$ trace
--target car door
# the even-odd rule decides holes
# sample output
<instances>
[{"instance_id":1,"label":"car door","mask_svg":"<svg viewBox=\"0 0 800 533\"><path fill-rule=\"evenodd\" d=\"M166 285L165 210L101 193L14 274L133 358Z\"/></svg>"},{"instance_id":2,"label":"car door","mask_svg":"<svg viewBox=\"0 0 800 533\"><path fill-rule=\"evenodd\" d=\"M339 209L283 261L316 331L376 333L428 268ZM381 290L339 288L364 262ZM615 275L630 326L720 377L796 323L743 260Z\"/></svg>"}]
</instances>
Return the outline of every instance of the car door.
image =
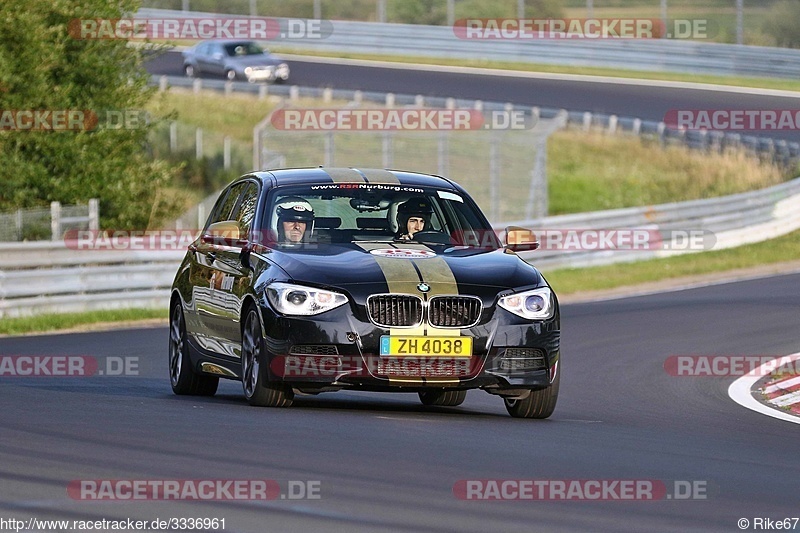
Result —
<instances>
[{"instance_id":1,"label":"car door","mask_svg":"<svg viewBox=\"0 0 800 533\"><path fill-rule=\"evenodd\" d=\"M205 63L204 70L211 74L217 75L221 75L224 73L225 59L225 51L220 43L212 43L209 48L209 53L205 58Z\"/></svg>"},{"instance_id":2,"label":"car door","mask_svg":"<svg viewBox=\"0 0 800 533\"><path fill-rule=\"evenodd\" d=\"M241 327L240 322L242 302L253 282L252 271L242 265L242 245L248 238L254 219L260 191L259 184L254 181L246 181L228 221L235 222L238 232L238 238L218 245L210 285L216 304L216 313L207 318L216 340L223 348L225 354L238 360L241 347ZM235 243L237 239L242 243Z\"/></svg>"},{"instance_id":3,"label":"car door","mask_svg":"<svg viewBox=\"0 0 800 533\"><path fill-rule=\"evenodd\" d=\"M247 182L237 182L224 191L211 213L202 234L192 246L194 253L190 268L190 278L192 285L193 309L192 326L195 339L200 346L209 351L222 354L229 350L219 339L219 317L230 313L224 309L226 302L222 291L230 282L224 279L226 267L216 262L223 245L210 235L211 229L215 225L229 220L244 190L247 186ZM187 328L191 319L187 318Z\"/></svg>"}]
</instances>

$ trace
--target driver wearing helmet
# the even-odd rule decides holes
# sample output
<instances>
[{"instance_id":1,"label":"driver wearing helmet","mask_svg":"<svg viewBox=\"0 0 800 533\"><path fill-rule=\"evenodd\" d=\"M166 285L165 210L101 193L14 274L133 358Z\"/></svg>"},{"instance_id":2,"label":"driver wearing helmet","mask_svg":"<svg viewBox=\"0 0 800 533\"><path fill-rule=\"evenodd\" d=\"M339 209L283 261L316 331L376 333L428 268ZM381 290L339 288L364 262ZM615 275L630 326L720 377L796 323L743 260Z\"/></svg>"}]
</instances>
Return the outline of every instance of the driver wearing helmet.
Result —
<instances>
[{"instance_id":1,"label":"driver wearing helmet","mask_svg":"<svg viewBox=\"0 0 800 533\"><path fill-rule=\"evenodd\" d=\"M293 244L304 242L313 233L314 219L314 212L312 207L309 202L300 197L288 197L281 200L278 204L276 211L278 223L277 227L278 233L278 241L282 243Z\"/></svg>"},{"instance_id":2,"label":"driver wearing helmet","mask_svg":"<svg viewBox=\"0 0 800 533\"><path fill-rule=\"evenodd\" d=\"M397 211L398 239L407 240L412 239L415 233L422 231L431 229L431 218L433 210L428 200L421 196L413 197L399 205Z\"/></svg>"}]
</instances>

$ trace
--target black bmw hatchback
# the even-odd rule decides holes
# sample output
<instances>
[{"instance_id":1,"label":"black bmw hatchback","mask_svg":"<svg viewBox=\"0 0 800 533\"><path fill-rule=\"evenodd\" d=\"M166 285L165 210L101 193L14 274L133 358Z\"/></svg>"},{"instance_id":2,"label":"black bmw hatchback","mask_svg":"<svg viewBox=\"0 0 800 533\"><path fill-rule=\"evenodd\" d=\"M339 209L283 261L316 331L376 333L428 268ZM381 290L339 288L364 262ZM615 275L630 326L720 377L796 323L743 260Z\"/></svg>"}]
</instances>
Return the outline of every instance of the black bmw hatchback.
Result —
<instances>
[{"instance_id":1,"label":"black bmw hatchback","mask_svg":"<svg viewBox=\"0 0 800 533\"><path fill-rule=\"evenodd\" d=\"M557 297L538 270L520 258L516 252L537 247L528 229L507 227L502 242L465 189L445 178L410 172L347 168L309 168L254 172L235 181L222 192L199 238L191 244L174 280L170 304L169 375L175 394L214 395L220 378L239 380L251 405L289 407L296 392L312 394L343 389L417 393L425 405L456 406L464 401L468 389L480 389L503 398L508 412L514 417L547 418L555 409L560 381L560 318Z\"/></svg>"}]
</instances>

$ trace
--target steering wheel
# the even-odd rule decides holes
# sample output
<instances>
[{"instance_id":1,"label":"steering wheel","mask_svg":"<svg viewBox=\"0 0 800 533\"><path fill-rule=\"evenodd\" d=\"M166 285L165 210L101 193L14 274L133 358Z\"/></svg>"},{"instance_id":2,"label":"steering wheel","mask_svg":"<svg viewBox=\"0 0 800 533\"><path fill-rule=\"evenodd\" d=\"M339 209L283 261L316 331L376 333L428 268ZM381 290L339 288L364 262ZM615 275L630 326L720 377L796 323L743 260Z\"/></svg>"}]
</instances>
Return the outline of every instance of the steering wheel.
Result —
<instances>
[{"instance_id":1,"label":"steering wheel","mask_svg":"<svg viewBox=\"0 0 800 533\"><path fill-rule=\"evenodd\" d=\"M451 245L452 243L450 236L442 232L434 230L423 230L415 233L411 240L418 242L427 242L446 245Z\"/></svg>"}]
</instances>

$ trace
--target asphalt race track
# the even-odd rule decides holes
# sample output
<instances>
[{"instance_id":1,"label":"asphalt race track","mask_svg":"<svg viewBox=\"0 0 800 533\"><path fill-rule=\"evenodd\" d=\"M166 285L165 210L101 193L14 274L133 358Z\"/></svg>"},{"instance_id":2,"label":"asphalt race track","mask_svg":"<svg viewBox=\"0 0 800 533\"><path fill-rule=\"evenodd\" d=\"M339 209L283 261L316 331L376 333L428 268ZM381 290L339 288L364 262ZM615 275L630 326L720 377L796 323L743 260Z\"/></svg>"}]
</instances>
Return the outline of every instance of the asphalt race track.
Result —
<instances>
[{"instance_id":1,"label":"asphalt race track","mask_svg":"<svg viewBox=\"0 0 800 533\"><path fill-rule=\"evenodd\" d=\"M473 390L460 408L424 408L412 394L339 393L299 398L291 409L252 408L245 403L239 383L225 381L215 398L176 397L171 392L167 375L167 328L0 339L0 355L93 356L105 370L108 360L136 362L138 374L121 377L0 377L0 518L91 520L110 519L225 518L225 532L307 531L475 531L738 531L738 519L798 517L798 426L744 409L726 397L731 378L673 377L662 368L666 357L677 354L781 355L800 351L800 273L669 293L563 307L563 381L555 415L544 421L511 419L498 398ZM66 489L72 480L274 480L285 497L300 485L318 491L319 499L199 502L183 501L96 502L71 498ZM480 501L457 499L453 489L460 480L656 480L675 498L652 501ZM703 499L680 499L674 482L695 482Z\"/></svg>"},{"instance_id":2,"label":"asphalt race track","mask_svg":"<svg viewBox=\"0 0 800 533\"><path fill-rule=\"evenodd\" d=\"M508 76L484 76L465 73L331 64L293 60L288 62L291 69L290 83L301 86L373 91L510 102L516 104L613 114L661 122L669 110L754 109L800 109L800 99L760 94L747 94L684 88L606 83L588 83L584 81L539 79ZM150 74L177 76L183 76L181 55L176 52L168 52L147 63ZM756 135L800 142L800 131L752 132Z\"/></svg>"}]
</instances>

